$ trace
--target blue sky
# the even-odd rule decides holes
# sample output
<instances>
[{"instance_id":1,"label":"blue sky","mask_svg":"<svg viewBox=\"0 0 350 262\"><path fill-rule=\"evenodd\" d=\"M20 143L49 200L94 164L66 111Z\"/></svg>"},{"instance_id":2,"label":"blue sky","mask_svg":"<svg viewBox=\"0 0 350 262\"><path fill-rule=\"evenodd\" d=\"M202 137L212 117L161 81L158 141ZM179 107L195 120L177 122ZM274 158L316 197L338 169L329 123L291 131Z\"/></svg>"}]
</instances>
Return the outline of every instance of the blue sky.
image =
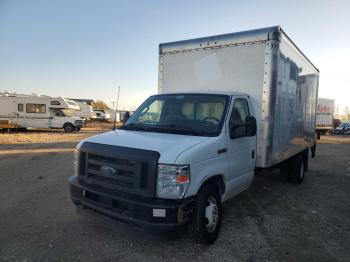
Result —
<instances>
[{"instance_id":1,"label":"blue sky","mask_svg":"<svg viewBox=\"0 0 350 262\"><path fill-rule=\"evenodd\" d=\"M149 95L157 92L158 43L252 29L275 25L281 25L288 34L321 71L320 88L320 96L334 98L343 107L350 104L350 90L347 78L349 73L350 49L350 1L298 1L221 1L177 0L148 1L66 0L38 1L0 0L0 90L10 90L20 92L69 97L101 99L109 103L116 100L116 86L121 85L120 107L136 106Z\"/></svg>"}]
</instances>

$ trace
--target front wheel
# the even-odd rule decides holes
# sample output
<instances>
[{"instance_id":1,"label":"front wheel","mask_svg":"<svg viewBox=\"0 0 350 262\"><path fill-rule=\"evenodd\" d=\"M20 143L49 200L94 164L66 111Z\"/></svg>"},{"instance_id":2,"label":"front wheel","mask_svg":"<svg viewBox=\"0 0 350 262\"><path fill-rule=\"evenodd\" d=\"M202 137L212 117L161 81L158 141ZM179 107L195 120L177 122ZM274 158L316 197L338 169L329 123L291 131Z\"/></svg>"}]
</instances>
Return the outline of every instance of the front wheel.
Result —
<instances>
[{"instance_id":1,"label":"front wheel","mask_svg":"<svg viewBox=\"0 0 350 262\"><path fill-rule=\"evenodd\" d=\"M69 133L73 132L75 128L74 127L72 124L66 124L64 127L64 132Z\"/></svg>"},{"instance_id":2,"label":"front wheel","mask_svg":"<svg viewBox=\"0 0 350 262\"><path fill-rule=\"evenodd\" d=\"M222 210L221 197L218 189L215 184L205 184L200 190L197 197L195 204L193 216L193 220L190 226L190 232L193 237L197 242L206 244L210 244L214 243L218 236L220 229L221 224Z\"/></svg>"}]
</instances>

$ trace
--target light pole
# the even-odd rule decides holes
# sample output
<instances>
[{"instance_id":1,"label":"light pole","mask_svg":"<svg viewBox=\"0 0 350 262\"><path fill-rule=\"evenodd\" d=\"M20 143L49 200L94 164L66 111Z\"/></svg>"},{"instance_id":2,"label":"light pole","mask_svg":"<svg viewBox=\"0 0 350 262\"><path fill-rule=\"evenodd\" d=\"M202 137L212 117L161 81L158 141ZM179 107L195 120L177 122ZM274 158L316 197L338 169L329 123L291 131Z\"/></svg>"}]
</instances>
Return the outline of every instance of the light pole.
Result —
<instances>
[{"instance_id":1,"label":"light pole","mask_svg":"<svg viewBox=\"0 0 350 262\"><path fill-rule=\"evenodd\" d=\"M117 111L119 99L120 90L120 86L118 86L118 92L116 106L114 113L115 114L114 123L113 130L117 129L116 128L116 123ZM113 109L114 107L114 101L113 103Z\"/></svg>"}]
</instances>

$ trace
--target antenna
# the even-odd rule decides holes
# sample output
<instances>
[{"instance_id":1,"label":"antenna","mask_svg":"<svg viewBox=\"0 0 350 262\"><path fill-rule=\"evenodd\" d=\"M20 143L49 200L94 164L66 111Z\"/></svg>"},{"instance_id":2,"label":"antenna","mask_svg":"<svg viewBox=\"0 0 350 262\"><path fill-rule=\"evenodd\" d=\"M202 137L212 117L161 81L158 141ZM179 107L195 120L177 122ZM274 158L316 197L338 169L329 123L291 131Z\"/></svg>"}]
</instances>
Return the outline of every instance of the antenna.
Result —
<instances>
[{"instance_id":1,"label":"antenna","mask_svg":"<svg viewBox=\"0 0 350 262\"><path fill-rule=\"evenodd\" d=\"M115 117L114 116L114 121L113 130L117 129L116 128L116 125L117 111L119 99L120 90L120 86L118 86L118 93L117 98L116 107L114 111ZM113 105L114 107L114 102Z\"/></svg>"}]
</instances>

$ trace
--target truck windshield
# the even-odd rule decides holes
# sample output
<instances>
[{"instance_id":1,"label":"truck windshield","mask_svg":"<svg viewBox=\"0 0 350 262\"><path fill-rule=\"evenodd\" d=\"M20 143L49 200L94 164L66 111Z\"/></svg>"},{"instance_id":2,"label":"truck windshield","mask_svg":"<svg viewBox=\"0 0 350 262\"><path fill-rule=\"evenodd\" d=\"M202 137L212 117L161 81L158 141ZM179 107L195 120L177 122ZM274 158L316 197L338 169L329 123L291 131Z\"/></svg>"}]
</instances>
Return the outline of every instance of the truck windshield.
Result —
<instances>
[{"instance_id":1,"label":"truck windshield","mask_svg":"<svg viewBox=\"0 0 350 262\"><path fill-rule=\"evenodd\" d=\"M145 101L134 113L121 129L151 132L158 132L202 136L217 136L221 131L229 100L229 96L225 95L203 94L172 94L170 95L160 95L152 96Z\"/></svg>"},{"instance_id":2,"label":"truck windshield","mask_svg":"<svg viewBox=\"0 0 350 262\"><path fill-rule=\"evenodd\" d=\"M61 109L61 110L64 114L64 116L69 117L74 117L75 115L75 110L71 109Z\"/></svg>"}]
</instances>

